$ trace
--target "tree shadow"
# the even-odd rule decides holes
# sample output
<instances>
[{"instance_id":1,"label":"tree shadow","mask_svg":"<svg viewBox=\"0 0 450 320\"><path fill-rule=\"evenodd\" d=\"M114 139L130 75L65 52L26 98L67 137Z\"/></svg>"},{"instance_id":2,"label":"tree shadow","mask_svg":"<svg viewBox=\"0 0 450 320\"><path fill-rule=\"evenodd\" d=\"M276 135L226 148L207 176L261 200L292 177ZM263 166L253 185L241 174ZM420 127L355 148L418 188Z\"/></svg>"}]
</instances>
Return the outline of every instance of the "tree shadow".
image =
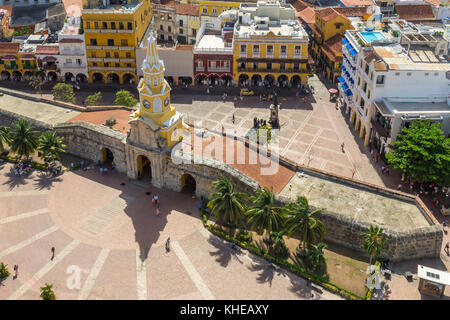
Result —
<instances>
[{"instance_id":1,"label":"tree shadow","mask_svg":"<svg viewBox=\"0 0 450 320\"><path fill-rule=\"evenodd\" d=\"M227 247L225 242L220 239L216 237L209 237L208 242L214 246L218 250L210 253L211 256L217 256L216 261L217 262L223 267L227 267L231 259L237 260L240 264L243 264L243 261L238 256L243 254L240 250L239 248L233 249L231 247Z\"/></svg>"},{"instance_id":2,"label":"tree shadow","mask_svg":"<svg viewBox=\"0 0 450 320\"><path fill-rule=\"evenodd\" d=\"M251 266L248 267L250 271L260 272L257 277L257 281L261 283L263 283L268 282L270 286L272 286L272 282L275 275L275 269L268 267L268 263L263 260L259 260L261 261L254 261Z\"/></svg>"},{"instance_id":3,"label":"tree shadow","mask_svg":"<svg viewBox=\"0 0 450 320\"><path fill-rule=\"evenodd\" d=\"M34 178L35 183L34 185L36 186L38 190L42 190L45 189L50 190L55 182L61 182L62 180L60 176L54 176L48 173L42 172L40 173L39 173L35 180Z\"/></svg>"},{"instance_id":4,"label":"tree shadow","mask_svg":"<svg viewBox=\"0 0 450 320\"><path fill-rule=\"evenodd\" d=\"M9 179L2 184L7 185L9 185L9 190L13 190L15 187L19 187L19 186L28 184L28 182L26 178L29 176L25 175L16 175L15 172L14 166L12 166L9 171L3 175Z\"/></svg>"}]
</instances>

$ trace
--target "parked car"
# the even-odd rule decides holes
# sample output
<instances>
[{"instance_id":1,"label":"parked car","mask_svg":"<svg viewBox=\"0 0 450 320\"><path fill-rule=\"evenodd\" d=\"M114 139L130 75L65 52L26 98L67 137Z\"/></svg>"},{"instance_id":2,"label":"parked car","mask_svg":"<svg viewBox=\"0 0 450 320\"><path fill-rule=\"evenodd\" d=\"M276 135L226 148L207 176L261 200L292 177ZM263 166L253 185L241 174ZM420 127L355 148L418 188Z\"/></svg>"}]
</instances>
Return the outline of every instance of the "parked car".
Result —
<instances>
[{"instance_id":1,"label":"parked car","mask_svg":"<svg viewBox=\"0 0 450 320\"><path fill-rule=\"evenodd\" d=\"M254 91L252 91L246 88L240 90L240 95L243 96L250 96L254 95Z\"/></svg>"}]
</instances>

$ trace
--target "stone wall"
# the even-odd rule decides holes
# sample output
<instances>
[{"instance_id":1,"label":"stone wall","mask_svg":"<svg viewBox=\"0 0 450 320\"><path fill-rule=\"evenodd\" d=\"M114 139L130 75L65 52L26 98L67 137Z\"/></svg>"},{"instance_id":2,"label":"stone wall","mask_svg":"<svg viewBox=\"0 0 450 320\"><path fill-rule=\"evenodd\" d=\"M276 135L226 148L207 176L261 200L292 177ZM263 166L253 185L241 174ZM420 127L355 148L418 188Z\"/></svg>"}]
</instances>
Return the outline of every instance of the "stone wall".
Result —
<instances>
[{"instance_id":1,"label":"stone wall","mask_svg":"<svg viewBox=\"0 0 450 320\"><path fill-rule=\"evenodd\" d=\"M46 123L27 117L23 116L19 116L18 114L1 109L0 110L0 126L3 126L12 127L12 124L19 119L23 119L27 120L32 123L36 130L43 132L47 130L51 130L52 128L50 124Z\"/></svg>"},{"instance_id":2,"label":"stone wall","mask_svg":"<svg viewBox=\"0 0 450 320\"><path fill-rule=\"evenodd\" d=\"M404 232L394 231L387 228L383 227L383 233L386 237L385 248L382 258L387 258L392 261L399 261L418 258L438 258L440 255L443 237L442 227L438 224L433 224L426 227L408 230ZM326 228L325 240L365 253L362 247L363 237L361 233L366 231L370 226L369 224L338 214L326 210L317 216L324 224ZM277 196L277 200L283 205L291 200L284 197Z\"/></svg>"},{"instance_id":3,"label":"stone wall","mask_svg":"<svg viewBox=\"0 0 450 320\"><path fill-rule=\"evenodd\" d=\"M108 127L95 125L83 122L71 122L56 125L54 129L58 134L64 138L65 143L67 146L67 152L92 161L96 163L103 160L102 157L102 149L107 148L113 153L117 171L123 173L127 173L127 165L125 157L125 146L123 142L125 138L125 134L112 129Z\"/></svg>"}]
</instances>

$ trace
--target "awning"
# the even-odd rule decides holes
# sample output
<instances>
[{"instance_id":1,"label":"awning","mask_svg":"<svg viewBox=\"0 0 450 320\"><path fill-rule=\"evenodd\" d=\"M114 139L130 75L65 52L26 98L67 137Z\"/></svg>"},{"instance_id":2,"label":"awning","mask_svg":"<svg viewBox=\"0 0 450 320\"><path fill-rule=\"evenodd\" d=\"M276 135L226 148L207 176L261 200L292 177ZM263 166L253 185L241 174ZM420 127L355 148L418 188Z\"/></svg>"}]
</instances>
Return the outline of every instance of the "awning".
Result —
<instances>
[{"instance_id":1,"label":"awning","mask_svg":"<svg viewBox=\"0 0 450 320\"><path fill-rule=\"evenodd\" d=\"M353 56L357 54L356 50L355 49L351 49L353 50L350 50L350 54Z\"/></svg>"},{"instance_id":2,"label":"awning","mask_svg":"<svg viewBox=\"0 0 450 320\"><path fill-rule=\"evenodd\" d=\"M344 82L344 78L342 76L338 78L338 80L340 83Z\"/></svg>"},{"instance_id":3,"label":"awning","mask_svg":"<svg viewBox=\"0 0 450 320\"><path fill-rule=\"evenodd\" d=\"M342 70L346 71L346 67L344 66L342 66Z\"/></svg>"},{"instance_id":4,"label":"awning","mask_svg":"<svg viewBox=\"0 0 450 320\"><path fill-rule=\"evenodd\" d=\"M348 88L345 92L346 96L351 96L352 95L352 91L349 89Z\"/></svg>"},{"instance_id":5,"label":"awning","mask_svg":"<svg viewBox=\"0 0 450 320\"><path fill-rule=\"evenodd\" d=\"M350 76L350 82L353 83L354 83L353 77L352 79Z\"/></svg>"},{"instance_id":6,"label":"awning","mask_svg":"<svg viewBox=\"0 0 450 320\"><path fill-rule=\"evenodd\" d=\"M55 57L51 56L47 56L43 58L42 61L45 62L55 62L57 59Z\"/></svg>"},{"instance_id":7,"label":"awning","mask_svg":"<svg viewBox=\"0 0 450 320\"><path fill-rule=\"evenodd\" d=\"M1 60L8 61L15 61L16 59L16 57L12 55L9 55L1 57Z\"/></svg>"},{"instance_id":8,"label":"awning","mask_svg":"<svg viewBox=\"0 0 450 320\"><path fill-rule=\"evenodd\" d=\"M35 60L35 57L32 55L25 55L20 58L22 60Z\"/></svg>"},{"instance_id":9,"label":"awning","mask_svg":"<svg viewBox=\"0 0 450 320\"><path fill-rule=\"evenodd\" d=\"M347 44L346 47L349 51L350 50L354 49L352 45L351 44Z\"/></svg>"},{"instance_id":10,"label":"awning","mask_svg":"<svg viewBox=\"0 0 450 320\"><path fill-rule=\"evenodd\" d=\"M342 41L344 45L348 44L349 42L345 37Z\"/></svg>"},{"instance_id":11,"label":"awning","mask_svg":"<svg viewBox=\"0 0 450 320\"><path fill-rule=\"evenodd\" d=\"M343 90L347 90L349 88L347 84L344 82L342 85Z\"/></svg>"}]
</instances>

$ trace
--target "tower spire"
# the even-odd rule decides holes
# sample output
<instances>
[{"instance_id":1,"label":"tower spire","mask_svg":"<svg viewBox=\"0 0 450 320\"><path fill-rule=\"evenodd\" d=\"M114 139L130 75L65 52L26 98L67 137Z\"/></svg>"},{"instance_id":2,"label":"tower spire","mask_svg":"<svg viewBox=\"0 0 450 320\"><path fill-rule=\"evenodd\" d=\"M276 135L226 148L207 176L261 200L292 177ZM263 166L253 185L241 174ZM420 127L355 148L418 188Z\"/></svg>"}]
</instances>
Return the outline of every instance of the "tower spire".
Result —
<instances>
[{"instance_id":1,"label":"tower spire","mask_svg":"<svg viewBox=\"0 0 450 320\"><path fill-rule=\"evenodd\" d=\"M159 58L157 50L156 39L153 34L153 31L150 31L150 34L148 40L148 44L147 55L146 59L148 64L151 65L158 64L159 62Z\"/></svg>"}]
</instances>

